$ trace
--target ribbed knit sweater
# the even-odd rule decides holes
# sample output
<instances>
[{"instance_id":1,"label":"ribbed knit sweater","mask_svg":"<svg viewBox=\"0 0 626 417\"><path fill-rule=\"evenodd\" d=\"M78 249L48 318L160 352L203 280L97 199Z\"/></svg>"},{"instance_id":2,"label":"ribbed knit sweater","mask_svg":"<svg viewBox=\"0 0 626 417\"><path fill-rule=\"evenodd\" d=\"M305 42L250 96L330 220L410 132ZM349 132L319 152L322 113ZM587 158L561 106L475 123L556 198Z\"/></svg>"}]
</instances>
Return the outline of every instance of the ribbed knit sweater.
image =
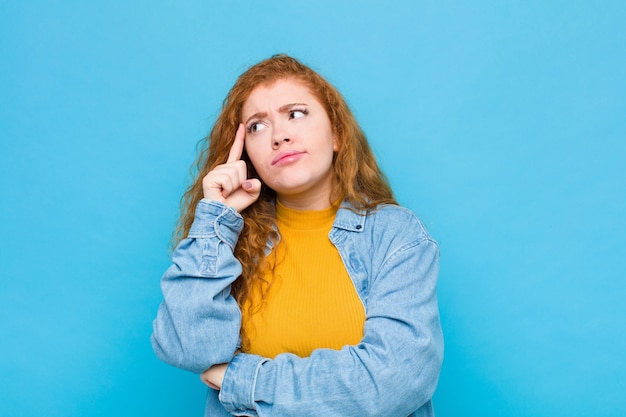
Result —
<instances>
[{"instance_id":1,"label":"ribbed knit sweater","mask_svg":"<svg viewBox=\"0 0 626 417\"><path fill-rule=\"evenodd\" d=\"M332 227L337 208L333 207L319 211L300 211L287 208L277 202L276 210L277 224L281 239L274 251L269 257L266 278L271 284L267 290L266 300L258 311L244 312L243 327L251 343L247 352L273 358L280 353L289 352L306 358L317 348L339 349L348 344L356 344L362 339L365 314L363 306L338 252L329 239L328 234ZM256 306L260 297L260 289L251 294Z\"/></svg>"}]
</instances>

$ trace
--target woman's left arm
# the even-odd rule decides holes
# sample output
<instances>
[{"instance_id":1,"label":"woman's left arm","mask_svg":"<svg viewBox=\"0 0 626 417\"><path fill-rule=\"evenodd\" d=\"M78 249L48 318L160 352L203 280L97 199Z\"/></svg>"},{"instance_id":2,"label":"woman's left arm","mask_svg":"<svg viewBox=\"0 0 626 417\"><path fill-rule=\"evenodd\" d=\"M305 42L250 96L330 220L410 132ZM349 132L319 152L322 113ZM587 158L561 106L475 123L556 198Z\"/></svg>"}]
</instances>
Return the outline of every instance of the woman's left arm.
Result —
<instances>
[{"instance_id":1,"label":"woman's left arm","mask_svg":"<svg viewBox=\"0 0 626 417\"><path fill-rule=\"evenodd\" d=\"M265 416L272 415L343 416L347 415L370 416L407 416L430 401L437 383L443 357L443 338L441 329L435 288L439 270L439 248L427 235L405 243L388 255L372 281L368 296L363 340L357 346L346 346L340 350L316 349L309 358L301 358L291 354L282 354L271 360L248 354L237 354L226 369L219 397L226 410L235 415Z\"/></svg>"}]
</instances>

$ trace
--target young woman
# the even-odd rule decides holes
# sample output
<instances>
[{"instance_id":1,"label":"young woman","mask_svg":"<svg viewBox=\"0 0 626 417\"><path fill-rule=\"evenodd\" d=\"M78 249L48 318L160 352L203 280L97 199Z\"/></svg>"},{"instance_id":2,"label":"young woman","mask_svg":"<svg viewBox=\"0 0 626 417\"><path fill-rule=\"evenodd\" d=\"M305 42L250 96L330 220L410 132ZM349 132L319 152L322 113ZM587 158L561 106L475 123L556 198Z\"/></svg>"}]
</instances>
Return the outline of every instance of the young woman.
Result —
<instances>
[{"instance_id":1,"label":"young woman","mask_svg":"<svg viewBox=\"0 0 626 417\"><path fill-rule=\"evenodd\" d=\"M198 162L199 177L186 193L178 231L178 243L161 284L164 297L153 326L152 345L159 358L172 365L201 374L201 378L209 387L205 416L434 416L431 399L436 387L444 350L435 290L439 256L438 246L415 216L397 205L364 135L339 92L317 73L290 56L278 55L256 64L240 76L228 95Z\"/></svg>"}]
</instances>

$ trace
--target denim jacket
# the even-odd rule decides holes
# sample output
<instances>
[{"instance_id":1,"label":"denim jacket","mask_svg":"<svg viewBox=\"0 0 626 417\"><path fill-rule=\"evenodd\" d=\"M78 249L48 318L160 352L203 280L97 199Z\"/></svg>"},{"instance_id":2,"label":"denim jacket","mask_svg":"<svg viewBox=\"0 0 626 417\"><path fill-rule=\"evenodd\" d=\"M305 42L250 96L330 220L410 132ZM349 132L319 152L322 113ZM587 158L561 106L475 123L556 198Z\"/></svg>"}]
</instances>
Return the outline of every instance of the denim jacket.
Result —
<instances>
[{"instance_id":1,"label":"denim jacket","mask_svg":"<svg viewBox=\"0 0 626 417\"><path fill-rule=\"evenodd\" d=\"M152 345L158 357L173 366L199 373L215 364L229 362L220 391L208 390L205 416L372 416L434 416L431 399L437 383L443 356L443 341L435 290L439 266L439 246L428 234L421 222L408 209L387 204L365 215L343 207L338 210L329 238L337 249L365 308L366 316L363 339L358 345L344 346L341 350L317 349L308 357L302 358L289 353L280 354L273 359L242 353L233 356L239 342L241 315L237 303L230 293L230 285L241 273L241 265L232 253L243 226L243 219L235 210L218 202L203 200L197 206L194 221L187 238L181 241L172 256L173 264L162 278L161 285L164 298L153 324Z\"/></svg>"}]
</instances>

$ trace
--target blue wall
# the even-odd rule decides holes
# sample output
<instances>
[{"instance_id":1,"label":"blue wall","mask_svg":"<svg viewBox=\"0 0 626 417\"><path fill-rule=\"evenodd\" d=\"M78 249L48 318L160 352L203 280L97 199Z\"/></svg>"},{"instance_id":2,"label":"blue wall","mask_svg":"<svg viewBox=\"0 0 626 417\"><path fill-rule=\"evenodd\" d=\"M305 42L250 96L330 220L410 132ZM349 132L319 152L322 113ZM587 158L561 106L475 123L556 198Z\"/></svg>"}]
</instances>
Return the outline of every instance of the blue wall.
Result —
<instances>
[{"instance_id":1,"label":"blue wall","mask_svg":"<svg viewBox=\"0 0 626 417\"><path fill-rule=\"evenodd\" d=\"M159 278L168 264L168 243L197 141L208 132L224 96L240 71L275 52L290 52L326 75L348 97L401 201L418 213L441 244L440 304L447 345L445 362L435 401L438 417L479 416L625 416L626 382L626 238L626 3L536 0L508 2L355 1L351 2L231 1L4 1L0 1L0 386L0 416L198 416L202 414L204 387L195 376L164 365L154 357L149 342L151 322L160 299Z\"/></svg>"}]
</instances>

